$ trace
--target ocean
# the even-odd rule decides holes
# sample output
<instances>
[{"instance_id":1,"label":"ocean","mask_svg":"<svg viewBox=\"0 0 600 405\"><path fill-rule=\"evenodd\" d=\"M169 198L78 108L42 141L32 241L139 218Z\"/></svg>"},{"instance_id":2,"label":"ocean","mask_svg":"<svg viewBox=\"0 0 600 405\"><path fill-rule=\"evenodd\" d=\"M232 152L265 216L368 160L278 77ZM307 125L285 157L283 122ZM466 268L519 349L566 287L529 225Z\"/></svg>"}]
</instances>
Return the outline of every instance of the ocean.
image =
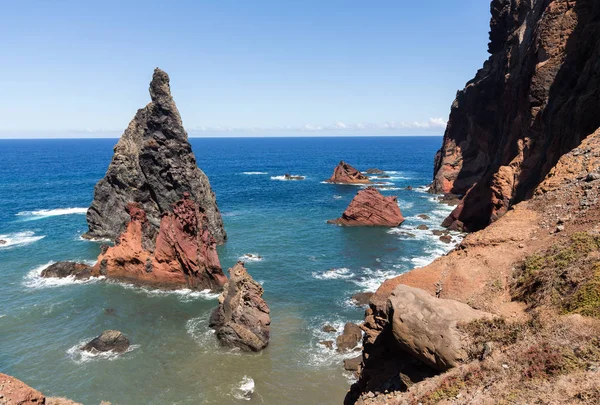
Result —
<instances>
[{"instance_id":1,"label":"ocean","mask_svg":"<svg viewBox=\"0 0 600 405\"><path fill-rule=\"evenodd\" d=\"M256 355L219 347L208 325L209 314L217 304L216 294L183 290L167 292L100 280L84 281L40 279L39 274L48 264L61 260L95 262L101 244L79 238L87 230L85 212L93 197L94 184L105 175L116 139L58 140L0 140L0 238L8 243L0 246L0 372L12 375L50 396L64 396L81 403L94 405L103 400L122 405L139 404L341 404L353 377L343 369L342 359L360 355L360 351L342 355L323 347L319 341L335 340L336 334L321 332L327 323L341 330L345 321L361 322L364 312L349 301L354 292L374 291L382 281L432 261L454 247L431 234L451 210L425 191L432 178L434 154L441 144L441 137L340 137L332 138L190 138L200 168L208 175L224 219L229 241L218 249L224 271L246 254L260 255L260 259L245 262L250 274L263 285L272 316L270 347ZM385 195L395 195L407 222L398 228L342 228L325 222L340 216L361 186L323 184L341 159L361 170L374 167L387 171ZM77 348L107 329L119 329L134 345L123 355L84 356ZM284 181L285 173L306 176L304 181ZM431 230L415 229L425 223ZM253 390L251 401L243 394Z\"/></svg>"}]
</instances>

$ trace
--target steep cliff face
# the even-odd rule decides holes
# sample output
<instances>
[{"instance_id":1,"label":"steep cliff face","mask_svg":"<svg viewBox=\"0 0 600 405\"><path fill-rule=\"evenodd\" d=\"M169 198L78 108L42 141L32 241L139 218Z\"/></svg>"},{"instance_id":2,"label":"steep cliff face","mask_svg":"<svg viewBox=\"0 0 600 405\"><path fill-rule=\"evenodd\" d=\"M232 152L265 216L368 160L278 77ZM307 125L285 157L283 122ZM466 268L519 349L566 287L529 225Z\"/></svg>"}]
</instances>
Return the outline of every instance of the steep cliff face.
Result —
<instances>
[{"instance_id":1,"label":"steep cliff face","mask_svg":"<svg viewBox=\"0 0 600 405\"><path fill-rule=\"evenodd\" d=\"M210 230L218 244L226 241L226 235L215 197L207 177L198 167L179 113L170 92L169 77L165 72L157 68L154 73L150 88L151 103L137 112L114 149L114 155L105 177L98 182L95 188L93 202L87 213L87 219L89 230L83 237L114 239L122 232L129 219L125 209L128 203L135 202L140 203L151 226L158 230L161 219L161 214L169 210L170 204L178 200L184 192L189 192L193 200L201 207L207 218Z\"/></svg>"},{"instance_id":2,"label":"steep cliff face","mask_svg":"<svg viewBox=\"0 0 600 405\"><path fill-rule=\"evenodd\" d=\"M600 2L593 0L493 0L489 49L491 55L474 79L458 94L453 104L442 147L436 158L432 192L465 195L462 202L448 219L446 225L473 231L483 228L505 213L510 206L528 197L562 155L576 146L600 125Z\"/></svg>"}]
</instances>

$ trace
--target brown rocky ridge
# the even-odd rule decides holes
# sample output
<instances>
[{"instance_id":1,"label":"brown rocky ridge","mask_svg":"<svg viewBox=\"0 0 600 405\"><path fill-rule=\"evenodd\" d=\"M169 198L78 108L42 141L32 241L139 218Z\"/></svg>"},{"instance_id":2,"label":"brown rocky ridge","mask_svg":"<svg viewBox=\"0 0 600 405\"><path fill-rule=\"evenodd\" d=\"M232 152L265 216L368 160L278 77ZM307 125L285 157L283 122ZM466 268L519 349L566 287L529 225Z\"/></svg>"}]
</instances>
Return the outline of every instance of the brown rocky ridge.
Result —
<instances>
[{"instance_id":1,"label":"brown rocky ridge","mask_svg":"<svg viewBox=\"0 0 600 405\"><path fill-rule=\"evenodd\" d=\"M600 402L600 298L600 175L600 129L587 136L579 146L563 156L533 193L533 197L515 205L503 216L483 230L467 235L458 248L423 268L413 270L383 283L371 299L362 328L365 332L360 377L346 398L347 404L427 404L518 403L587 404Z\"/></svg>"},{"instance_id":2,"label":"brown rocky ridge","mask_svg":"<svg viewBox=\"0 0 600 405\"><path fill-rule=\"evenodd\" d=\"M437 156L432 191L436 193L451 193L466 196L445 223L452 228L473 231L481 229L505 214L511 206L528 198L561 157L600 126L600 114L596 113L600 105L600 3L594 0L512 0L493 0L491 6L490 57L476 75L457 96L453 104L442 147Z\"/></svg>"},{"instance_id":3,"label":"brown rocky ridge","mask_svg":"<svg viewBox=\"0 0 600 405\"><path fill-rule=\"evenodd\" d=\"M404 220L395 196L383 196L375 187L367 187L366 189L360 190L351 202L340 218L333 220L329 220L328 223L346 226L379 226L392 227L399 226Z\"/></svg>"},{"instance_id":4,"label":"brown rocky ridge","mask_svg":"<svg viewBox=\"0 0 600 405\"><path fill-rule=\"evenodd\" d=\"M243 262L238 262L233 268L229 269L230 278L219 298L219 304L212 314L210 319L209 326L215 329L217 337L222 345L229 347L236 347L246 351L260 351L268 346L270 335L270 309L262 297L264 291L261 285L252 278L245 268Z\"/></svg>"},{"instance_id":5,"label":"brown rocky ridge","mask_svg":"<svg viewBox=\"0 0 600 405\"><path fill-rule=\"evenodd\" d=\"M326 182L330 183L339 184L371 184L369 178L353 167L343 161L341 161L336 167L333 174Z\"/></svg>"},{"instance_id":6,"label":"brown rocky ridge","mask_svg":"<svg viewBox=\"0 0 600 405\"><path fill-rule=\"evenodd\" d=\"M126 229L117 239L113 247L104 246L97 262L91 271L91 276L105 276L109 278L167 288L182 288L220 290L227 281L227 277L223 274L216 249L216 242L210 231L208 220L203 210L191 199L189 193L184 193L183 198L171 205L170 210L163 212L158 233L151 224L141 203L128 203L127 209L130 219Z\"/></svg>"},{"instance_id":7,"label":"brown rocky ridge","mask_svg":"<svg viewBox=\"0 0 600 405\"><path fill-rule=\"evenodd\" d=\"M64 398L52 397L47 397L38 391L19 380L6 374L0 373L0 405L82 405ZM101 405L111 405L106 402L102 402Z\"/></svg>"},{"instance_id":8,"label":"brown rocky ridge","mask_svg":"<svg viewBox=\"0 0 600 405\"><path fill-rule=\"evenodd\" d=\"M105 176L95 186L93 201L87 213L88 232L83 236L87 238L105 238L113 240L122 232L129 220L125 207L132 202L138 203L145 212L149 226L158 231L163 213L170 211L170 205L182 197L183 192L189 192L192 200L196 202L206 217L209 230L218 244L225 243L226 235L215 197L207 177L198 167L178 110L172 97L167 73L157 68L154 72L150 87L151 103L138 111L114 148L114 154Z\"/></svg>"}]
</instances>

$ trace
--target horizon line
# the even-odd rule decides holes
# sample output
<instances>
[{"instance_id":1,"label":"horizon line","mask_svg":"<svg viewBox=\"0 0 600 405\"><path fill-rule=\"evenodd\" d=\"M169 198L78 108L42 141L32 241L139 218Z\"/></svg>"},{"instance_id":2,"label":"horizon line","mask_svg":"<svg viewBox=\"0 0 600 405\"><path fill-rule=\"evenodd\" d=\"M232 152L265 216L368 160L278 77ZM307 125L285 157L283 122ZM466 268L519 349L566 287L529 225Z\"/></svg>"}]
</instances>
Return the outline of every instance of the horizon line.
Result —
<instances>
[{"instance_id":1,"label":"horizon line","mask_svg":"<svg viewBox=\"0 0 600 405\"><path fill-rule=\"evenodd\" d=\"M356 135L349 134L339 135L329 135L325 134L311 135L233 135L229 136L209 135L205 136L189 135L188 133L188 138L199 139L252 139L275 138L279 139L286 138L384 138L417 137L443 137L443 134L408 134L404 135L400 134L388 135L383 135L379 134L375 135L364 135L360 134ZM35 136L13 137L4 137L0 135L0 140L69 140L103 139L120 139L122 135L117 136L75 136L71 137L67 136Z\"/></svg>"}]
</instances>

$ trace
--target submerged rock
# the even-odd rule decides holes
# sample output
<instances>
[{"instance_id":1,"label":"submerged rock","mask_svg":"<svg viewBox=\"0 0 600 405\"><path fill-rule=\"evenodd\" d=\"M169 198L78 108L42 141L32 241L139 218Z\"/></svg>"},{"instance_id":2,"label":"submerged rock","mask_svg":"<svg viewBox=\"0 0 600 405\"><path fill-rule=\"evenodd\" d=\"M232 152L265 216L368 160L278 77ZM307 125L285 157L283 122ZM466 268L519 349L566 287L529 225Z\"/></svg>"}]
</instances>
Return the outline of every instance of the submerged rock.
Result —
<instances>
[{"instance_id":1,"label":"submerged rock","mask_svg":"<svg viewBox=\"0 0 600 405\"><path fill-rule=\"evenodd\" d=\"M427 230L430 228L426 225L422 224L420 225L418 225L417 228L419 230Z\"/></svg>"},{"instance_id":2,"label":"submerged rock","mask_svg":"<svg viewBox=\"0 0 600 405\"><path fill-rule=\"evenodd\" d=\"M92 267L84 263L70 262L58 262L51 265L44 269L41 274L41 277L48 278L63 278L73 276L77 279L88 279L91 275L91 271Z\"/></svg>"},{"instance_id":3,"label":"submerged rock","mask_svg":"<svg viewBox=\"0 0 600 405\"><path fill-rule=\"evenodd\" d=\"M298 176L287 174L285 174L284 177L287 180L303 180L306 178L303 176Z\"/></svg>"},{"instance_id":4,"label":"submerged rock","mask_svg":"<svg viewBox=\"0 0 600 405\"><path fill-rule=\"evenodd\" d=\"M8 242L4 240L0 240L0 245L3 245L7 243Z\"/></svg>"},{"instance_id":5,"label":"submerged rock","mask_svg":"<svg viewBox=\"0 0 600 405\"><path fill-rule=\"evenodd\" d=\"M189 193L184 193L184 198L172 204L169 212L164 212L157 235L140 203L130 203L127 207L130 219L126 229L117 240L115 246L104 248L91 272L95 276L104 276L136 283L168 288L183 288L220 290L228 280L222 271L216 249L216 243L209 229L208 220L205 214L190 198Z\"/></svg>"},{"instance_id":6,"label":"submerged rock","mask_svg":"<svg viewBox=\"0 0 600 405\"><path fill-rule=\"evenodd\" d=\"M323 341L317 342L320 344L324 346L328 349L332 350L333 348L334 341L330 340L325 340L327 341Z\"/></svg>"},{"instance_id":7,"label":"submerged rock","mask_svg":"<svg viewBox=\"0 0 600 405\"><path fill-rule=\"evenodd\" d=\"M178 200L184 192L189 192L192 200L196 202L206 217L208 228L218 244L226 241L226 235L219 210L207 176L199 169L190 145L177 108L171 95L168 75L163 71L156 68L150 86L151 103L137 112L114 149L114 154L105 177L96 184L94 192L94 199L87 213L88 231L83 237L90 238L103 238L116 239L130 220L124 208L131 202L138 202L147 215L148 225L158 230L162 214L170 211L170 204Z\"/></svg>"},{"instance_id":8,"label":"submerged rock","mask_svg":"<svg viewBox=\"0 0 600 405\"><path fill-rule=\"evenodd\" d=\"M362 337L362 332L359 326L353 323L349 322L345 324L342 334L337 337L336 341L337 351L340 352L345 352L350 351L355 348L360 341Z\"/></svg>"},{"instance_id":9,"label":"submerged rock","mask_svg":"<svg viewBox=\"0 0 600 405\"><path fill-rule=\"evenodd\" d=\"M130 345L128 338L123 335L120 331L114 330L106 330L99 336L80 348L80 350L92 352L106 352L111 351L117 353L123 353L127 351Z\"/></svg>"},{"instance_id":10,"label":"submerged rock","mask_svg":"<svg viewBox=\"0 0 600 405\"><path fill-rule=\"evenodd\" d=\"M422 219L424 220L428 220L431 218L427 215L425 214L420 214L418 215L417 216L417 217Z\"/></svg>"},{"instance_id":11,"label":"submerged rock","mask_svg":"<svg viewBox=\"0 0 600 405\"><path fill-rule=\"evenodd\" d=\"M369 187L359 191L341 217L337 219L328 221L329 223L346 226L378 226L395 227L405 222L397 202L397 197L393 196L383 196L375 187Z\"/></svg>"},{"instance_id":12,"label":"submerged rock","mask_svg":"<svg viewBox=\"0 0 600 405\"><path fill-rule=\"evenodd\" d=\"M332 176L326 181L330 183L343 184L371 184L370 180L358 170L343 161L341 161L336 167Z\"/></svg>"},{"instance_id":13,"label":"submerged rock","mask_svg":"<svg viewBox=\"0 0 600 405\"><path fill-rule=\"evenodd\" d=\"M264 291L261 285L249 275L242 262L238 262L233 268L229 269L230 279L219 299L219 304L211 316L209 326L215 329L217 338L225 347L237 347L245 351L260 351L268 345L270 336L270 309L262 297Z\"/></svg>"},{"instance_id":14,"label":"submerged rock","mask_svg":"<svg viewBox=\"0 0 600 405\"><path fill-rule=\"evenodd\" d=\"M322 331L326 332L327 333L333 333L337 331L333 326L329 325L325 325L324 327L323 325Z\"/></svg>"}]
</instances>

